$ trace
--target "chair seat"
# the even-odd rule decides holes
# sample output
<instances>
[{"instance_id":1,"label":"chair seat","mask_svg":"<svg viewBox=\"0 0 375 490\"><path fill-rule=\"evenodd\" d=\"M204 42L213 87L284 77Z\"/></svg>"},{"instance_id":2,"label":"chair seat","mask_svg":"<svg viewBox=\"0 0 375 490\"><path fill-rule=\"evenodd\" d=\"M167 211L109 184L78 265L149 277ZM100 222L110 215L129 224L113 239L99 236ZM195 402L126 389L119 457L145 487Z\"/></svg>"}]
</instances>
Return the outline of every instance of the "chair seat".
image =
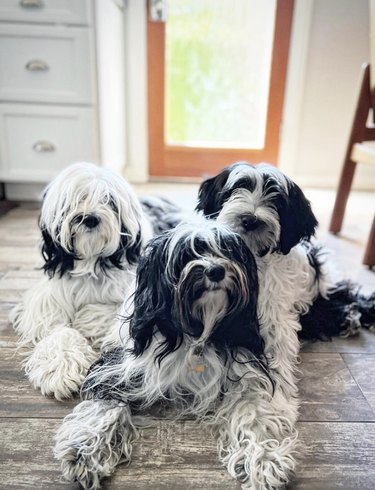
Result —
<instances>
[{"instance_id":1,"label":"chair seat","mask_svg":"<svg viewBox=\"0 0 375 490\"><path fill-rule=\"evenodd\" d=\"M354 144L352 149L351 156L352 161L366 164L370 164L375 165L375 141L365 141L363 142Z\"/></svg>"}]
</instances>

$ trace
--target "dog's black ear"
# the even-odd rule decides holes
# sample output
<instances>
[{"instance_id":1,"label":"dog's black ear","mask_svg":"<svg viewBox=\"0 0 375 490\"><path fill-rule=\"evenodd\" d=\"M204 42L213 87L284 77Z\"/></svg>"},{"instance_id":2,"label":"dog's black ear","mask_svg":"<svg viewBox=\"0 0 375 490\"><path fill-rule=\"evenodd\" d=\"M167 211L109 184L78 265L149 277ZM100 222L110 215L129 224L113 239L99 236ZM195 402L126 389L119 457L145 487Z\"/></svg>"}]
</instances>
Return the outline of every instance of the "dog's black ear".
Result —
<instances>
[{"instance_id":1,"label":"dog's black ear","mask_svg":"<svg viewBox=\"0 0 375 490\"><path fill-rule=\"evenodd\" d=\"M225 168L221 173L214 177L205 180L200 186L198 193L198 202L196 207L196 211L202 211L205 216L209 218L215 218L220 211L223 204L222 195L222 191L227 181L230 174L229 168Z\"/></svg>"},{"instance_id":2,"label":"dog's black ear","mask_svg":"<svg viewBox=\"0 0 375 490\"><path fill-rule=\"evenodd\" d=\"M137 234L135 241L131 244L126 244L124 243L126 258L129 264L136 264L139 260L140 254L141 256L142 246L142 234L141 229ZM122 236L122 240L126 241L126 237Z\"/></svg>"},{"instance_id":3,"label":"dog's black ear","mask_svg":"<svg viewBox=\"0 0 375 490\"><path fill-rule=\"evenodd\" d=\"M130 334L134 341L134 351L135 355L141 355L151 343L154 334L157 329L164 336L165 340L163 346L156 357L160 360L166 355L179 347L181 338L173 324L171 316L171 312L173 303L173 286L168 283L165 272L166 262L166 255L165 246L169 235L166 233L157 237L150 242L146 248L144 256L140 259L137 271L137 283L134 295L134 312L130 318Z\"/></svg>"},{"instance_id":4,"label":"dog's black ear","mask_svg":"<svg viewBox=\"0 0 375 490\"><path fill-rule=\"evenodd\" d=\"M311 204L305 196L302 191L295 183L291 182L289 188L288 195L282 196L277 203L280 222L280 237L278 250L285 255L289 253L292 247L296 245L303 239L310 239L314 234L318 222L311 208Z\"/></svg>"},{"instance_id":5,"label":"dog's black ear","mask_svg":"<svg viewBox=\"0 0 375 490\"><path fill-rule=\"evenodd\" d=\"M135 241L132 242L129 234L125 227L122 227L121 232L121 238L119 246L115 253L108 258L112 265L120 269L123 269L123 262L124 256L129 265L133 265L138 263L142 250L142 234L140 230L138 232L136 236Z\"/></svg>"},{"instance_id":6,"label":"dog's black ear","mask_svg":"<svg viewBox=\"0 0 375 490\"><path fill-rule=\"evenodd\" d=\"M42 245L41 249L45 264L43 265L43 269L49 276L51 278L58 272L61 278L66 272L73 270L74 265L74 256L68 253L59 245L53 240L47 229L40 225L42 237Z\"/></svg>"}]
</instances>

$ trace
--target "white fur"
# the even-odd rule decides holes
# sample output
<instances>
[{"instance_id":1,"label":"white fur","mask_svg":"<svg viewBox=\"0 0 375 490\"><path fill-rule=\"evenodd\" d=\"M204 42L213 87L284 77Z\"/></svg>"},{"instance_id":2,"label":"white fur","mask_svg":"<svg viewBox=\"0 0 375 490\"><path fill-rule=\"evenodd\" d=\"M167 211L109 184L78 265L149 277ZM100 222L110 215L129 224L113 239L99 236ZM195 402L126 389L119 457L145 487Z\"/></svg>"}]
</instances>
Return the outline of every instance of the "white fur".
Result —
<instances>
[{"instance_id":1,"label":"white fur","mask_svg":"<svg viewBox=\"0 0 375 490\"><path fill-rule=\"evenodd\" d=\"M90 366L97 358L97 354L90 345L89 341L76 330L68 327L63 327L53 330L51 334L43 338L35 347L24 364L26 374L34 387L40 389L43 395L53 395L60 400L67 398L73 393L78 391L82 382L84 379Z\"/></svg>"},{"instance_id":2,"label":"white fur","mask_svg":"<svg viewBox=\"0 0 375 490\"><path fill-rule=\"evenodd\" d=\"M123 455L129 462L131 451L131 441L136 434L137 421L130 415L129 408L132 402L140 403L140 410L145 409L163 399L176 405L178 416L189 415L210 426L216 439L219 458L231 476L241 481L243 489L261 490L281 488L285 486L294 470L297 435L295 424L298 413L298 401L295 374L297 370L299 311L305 307L306 299L302 291L296 303L291 294L285 292L284 284L291 284L295 279L295 269L290 267L291 263L299 260L298 250L296 256L291 256L289 264L270 264L259 269L260 293L258 306L261 323L261 334L265 343L265 355L270 368L268 377L259 362L244 349L238 349L234 359L220 354L211 344L205 342L216 321L224 315L228 307L223 289L207 290L192 306L193 315L202 318L204 329L200 340L205 346L196 354L197 340L185 334L182 345L175 351L167 355L160 363L154 360L165 340L159 332L155 331L151 345L137 358L125 349L117 363L109 365L91 373L87 379L89 387L110 386L110 394L119 414L116 420L123 419L119 439L126 442ZM63 476L70 481L77 479L85 489L100 489L100 478L109 473L102 471L104 464L98 460L100 454L113 454L106 460L112 472L119 459L120 443L112 442L103 426L107 413L102 400L81 403L65 421L56 436L55 456L62 462ZM81 466L81 461L71 465L83 447L86 465ZM214 253L216 245L211 245L213 259L206 256L198 260L221 260L220 253ZM125 324L125 348L132 348L132 342ZM277 281L272 280L272 274L282 271ZM174 249L177 239L170 242L170 255ZM181 275L181 282L189 271L184 270ZM210 242L210 231L206 239Z\"/></svg>"},{"instance_id":3,"label":"white fur","mask_svg":"<svg viewBox=\"0 0 375 490\"><path fill-rule=\"evenodd\" d=\"M277 251L280 238L281 228L278 213L272 202L272 196L279 192L276 188L274 193L265 193L263 186L265 176L270 176L277 181L283 191L288 195L291 181L280 170L266 163L261 163L254 167L246 164L233 167L223 188L223 192L229 191L239 180L245 177L249 177L253 184L253 189L249 190L244 188L235 189L224 203L217 217L218 221L226 225L239 234L256 257L257 263L264 276L267 277L265 291L269 291L275 285L282 283L279 293L286 301L282 304L293 305L299 313L303 314L307 312L319 294L327 299L329 291L342 279L331 260L329 250L321 251L322 260L318 279L315 270L309 261L308 254L314 244L313 240L294 246L287 255L283 255ZM264 225L258 229L246 232L241 224L241 215L252 214L262 221ZM346 331L341 332L342 337L358 334L358 322L353 322ZM273 310L278 302L273 300L269 307ZM264 249L270 250L264 255L260 253Z\"/></svg>"},{"instance_id":4,"label":"white fur","mask_svg":"<svg viewBox=\"0 0 375 490\"><path fill-rule=\"evenodd\" d=\"M132 438L136 437L136 430L131 418L130 410L124 404L113 401L84 401L79 404L70 415L66 417L56 437L57 443L54 450L56 458L60 459L64 455L62 466L64 475L72 481L76 479L85 482L85 488L89 490L99 488L101 478L109 476L120 462L130 461L132 449L131 444ZM75 441L73 446L70 441Z\"/></svg>"},{"instance_id":5,"label":"white fur","mask_svg":"<svg viewBox=\"0 0 375 490\"><path fill-rule=\"evenodd\" d=\"M297 434L295 427L298 405L294 375L295 361L290 358L282 361L271 334L267 346L267 353L275 369L271 375L277 385L273 397L270 381L256 365L249 364L247 355L238 354L237 359L245 364L234 363L225 365L213 348L205 348L204 357L198 361L206 366L203 372L196 372L195 367L194 343L185 343L174 353L166 357L160 365L153 360L162 339L156 335L153 344L142 357L135 359L129 355L125 357L122 363L103 373L103 377L96 380L99 384L114 375L118 376L118 384L128 383L126 395L114 385L111 392L115 398L127 397L127 401L143 400L142 408L146 408L163 399L176 404L179 415L193 415L212 428L217 441L219 459L226 466L230 475L242 481L244 489L262 490L268 488L282 488L287 482L294 469ZM101 412L99 407L103 401L87 401L80 404L64 422L56 437L55 455L62 463L62 471L65 478L70 481L78 478L83 487L89 489L100 488L100 478L109 474L107 470L103 471L104 464L97 459L103 454L114 454L105 460L111 473L115 469L122 449L111 440L103 426L107 411ZM132 439L136 436L136 422L121 402L113 401L124 420L120 429L120 441L126 440L125 459L130 460ZM290 318L294 323L290 330L287 318L285 335L289 344L287 354L294 352L298 343L293 327L296 323L295 319ZM70 460L74 461L81 447L86 448L85 464L70 465ZM145 377L141 387L132 385L131 380L141 374ZM91 403L87 416L82 416L81 405ZM268 327L263 323L263 335L268 336ZM187 392L191 397L182 396ZM288 368L293 371L285 373Z\"/></svg>"},{"instance_id":6,"label":"white fur","mask_svg":"<svg viewBox=\"0 0 375 490\"><path fill-rule=\"evenodd\" d=\"M124 255L121 265L123 269L108 267L103 271L99 265L99 260L108 258L118 249L124 227L129 236L129 245L134 244L138 233L142 231L142 245L152 236L151 226L136 196L126 181L108 170L88 163L81 163L70 166L58 175L46 188L41 214L40 225L65 252L75 254L74 267L61 276L59 269L50 277L44 276L37 285L27 291L19 305L11 312L10 319L20 336L20 346L27 347L28 353L25 362L26 373L35 388L40 388L43 394L55 396L58 400L68 397L78 390L90 365L105 347L118 341L118 325L115 318L125 297L133 291L136 266L128 264ZM97 227L90 229L84 225L83 218L88 215L94 215L101 221Z\"/></svg>"}]
</instances>

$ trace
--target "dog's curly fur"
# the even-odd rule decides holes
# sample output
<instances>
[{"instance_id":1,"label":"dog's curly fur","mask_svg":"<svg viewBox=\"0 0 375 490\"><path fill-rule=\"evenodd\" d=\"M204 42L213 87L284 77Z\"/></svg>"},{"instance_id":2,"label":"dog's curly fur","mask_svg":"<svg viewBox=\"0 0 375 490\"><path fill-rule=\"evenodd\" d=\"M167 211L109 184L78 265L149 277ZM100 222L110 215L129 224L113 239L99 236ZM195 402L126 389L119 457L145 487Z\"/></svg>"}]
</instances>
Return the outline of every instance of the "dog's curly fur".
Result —
<instances>
[{"instance_id":1,"label":"dog's curly fur","mask_svg":"<svg viewBox=\"0 0 375 490\"><path fill-rule=\"evenodd\" d=\"M100 351L118 340L118 328L115 319L124 298L134 290L135 268L144 246L154 233L150 217L153 213L153 206L149 205L145 211L128 183L118 175L106 169L87 163L78 163L66 168L45 189L39 223L42 238L41 249L44 261L44 278L24 295L22 300L11 313L10 319L20 336L20 346L29 348L25 363L25 370L34 387L40 389L44 395L51 395L60 400L68 397L78 390L92 362L97 359ZM162 211L167 202L153 197L154 208L157 212L159 226L162 226ZM169 205L167 212L168 216L176 209Z\"/></svg>"},{"instance_id":2,"label":"dog's curly fur","mask_svg":"<svg viewBox=\"0 0 375 490\"><path fill-rule=\"evenodd\" d=\"M135 408L141 412L162 399L176 406L178 415L189 414L211 427L216 438L219 458L231 476L242 482L244 489L259 489L283 488L294 470L297 433L295 427L298 405L295 371L299 346L297 332L300 327L298 319L301 304L292 302L283 285L294 280L293 268L285 266L280 282L269 281L268 271L261 267L259 273L253 256L239 236L222 224L204 221L186 224L153 240L148 247L139 265L133 312L125 326L125 345L103 354L101 358L91 369L81 391L87 400L78 405L64 421L56 436L55 455L61 462L64 477L70 481L78 481L86 489L98 489L102 477L110 475L121 460L130 461L132 440L137 432L137 422L133 414Z\"/></svg>"},{"instance_id":3,"label":"dog's curly fur","mask_svg":"<svg viewBox=\"0 0 375 490\"><path fill-rule=\"evenodd\" d=\"M361 324L366 327L370 324L375 324L374 308L365 297L359 295L359 288L348 281L339 280L337 273L331 264L327 251L312 240L318 223L309 202L301 190L294 182L278 169L268 164L251 165L245 162L239 162L226 168L216 176L203 182L199 190L197 209L209 218L218 220L226 224L241 235L249 248L255 255L259 267L271 266L269 273L269 280L280 281L286 264L294 268L294 281L286 286L290 295L298 299L302 294L305 300L300 319L302 329L300 335L303 340L329 339L335 336L349 336L358 334Z\"/></svg>"}]
</instances>

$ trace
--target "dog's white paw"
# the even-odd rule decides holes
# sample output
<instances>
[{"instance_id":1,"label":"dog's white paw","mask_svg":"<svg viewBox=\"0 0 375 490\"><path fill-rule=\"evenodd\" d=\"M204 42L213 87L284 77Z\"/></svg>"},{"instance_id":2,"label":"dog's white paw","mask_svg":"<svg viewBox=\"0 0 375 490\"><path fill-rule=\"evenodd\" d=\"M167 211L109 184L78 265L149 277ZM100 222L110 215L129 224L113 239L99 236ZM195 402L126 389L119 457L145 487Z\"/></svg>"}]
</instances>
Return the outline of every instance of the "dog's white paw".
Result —
<instances>
[{"instance_id":1,"label":"dog's white paw","mask_svg":"<svg viewBox=\"0 0 375 490\"><path fill-rule=\"evenodd\" d=\"M235 447L229 448L221 454L223 463L225 464L230 475L242 483L242 488L248 490L270 490L284 488L290 480L295 468L295 460L294 456L297 440L297 431L289 437L285 437L281 442L275 439L267 439L257 440L257 435L254 433L249 433L248 437Z\"/></svg>"},{"instance_id":2,"label":"dog's white paw","mask_svg":"<svg viewBox=\"0 0 375 490\"><path fill-rule=\"evenodd\" d=\"M58 400L69 398L74 393L78 391L92 363L99 357L91 347L88 342L80 333L73 329L68 327L64 327L55 330L47 337L43 339L37 344L32 352L28 357L24 364L26 373L31 383L36 389L40 389L43 395L52 395Z\"/></svg>"},{"instance_id":3,"label":"dog's white paw","mask_svg":"<svg viewBox=\"0 0 375 490\"><path fill-rule=\"evenodd\" d=\"M231 475L242 483L242 490L270 490L284 488L289 481L295 465L295 461L292 456L279 453L278 448L271 452L267 451L262 452L261 447L249 453L241 449L231 456L228 463L228 471Z\"/></svg>"},{"instance_id":4,"label":"dog's white paw","mask_svg":"<svg viewBox=\"0 0 375 490\"><path fill-rule=\"evenodd\" d=\"M54 452L56 459L60 460L63 477L70 482L78 481L85 490L99 490L101 479L111 475L118 464L124 461L130 461L131 453L131 440L135 433L135 429L132 423L129 408L123 404L116 401L84 401L77 406L72 413L65 418L55 438L56 442Z\"/></svg>"}]
</instances>

